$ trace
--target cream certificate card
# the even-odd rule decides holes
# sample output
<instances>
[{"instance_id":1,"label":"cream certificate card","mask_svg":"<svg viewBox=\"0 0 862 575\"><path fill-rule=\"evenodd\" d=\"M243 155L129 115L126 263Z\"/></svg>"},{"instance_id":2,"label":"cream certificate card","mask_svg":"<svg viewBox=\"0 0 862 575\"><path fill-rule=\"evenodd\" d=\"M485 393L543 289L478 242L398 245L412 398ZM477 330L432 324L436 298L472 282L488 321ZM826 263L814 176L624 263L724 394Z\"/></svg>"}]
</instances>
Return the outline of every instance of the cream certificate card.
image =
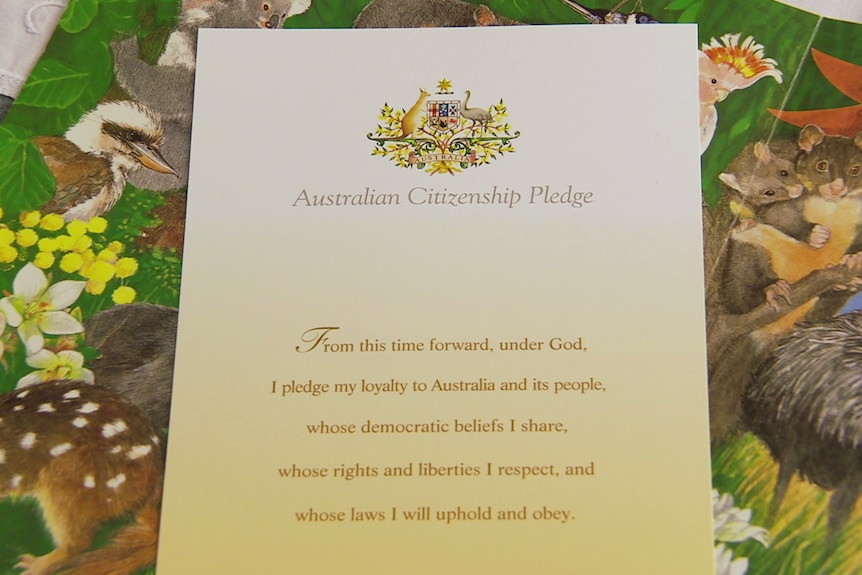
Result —
<instances>
[{"instance_id":1,"label":"cream certificate card","mask_svg":"<svg viewBox=\"0 0 862 575\"><path fill-rule=\"evenodd\" d=\"M192 162L177 360L158 573L164 575L267 573L374 574L500 573L709 575L713 560L704 341L695 27L665 25L392 30L200 31Z\"/></svg>"}]
</instances>

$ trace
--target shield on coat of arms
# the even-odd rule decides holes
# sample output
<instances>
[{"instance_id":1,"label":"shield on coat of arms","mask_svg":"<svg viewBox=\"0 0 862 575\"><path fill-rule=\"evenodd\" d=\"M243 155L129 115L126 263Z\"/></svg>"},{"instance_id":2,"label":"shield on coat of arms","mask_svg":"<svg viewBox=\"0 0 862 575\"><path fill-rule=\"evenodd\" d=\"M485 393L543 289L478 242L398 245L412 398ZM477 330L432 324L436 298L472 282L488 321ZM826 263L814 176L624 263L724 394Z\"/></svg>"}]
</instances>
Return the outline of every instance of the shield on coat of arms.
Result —
<instances>
[{"instance_id":1,"label":"shield on coat of arms","mask_svg":"<svg viewBox=\"0 0 862 575\"><path fill-rule=\"evenodd\" d=\"M439 131L448 131L457 127L460 122L460 112L461 102L457 100L437 100L426 103L427 118L427 122L430 127Z\"/></svg>"}]
</instances>

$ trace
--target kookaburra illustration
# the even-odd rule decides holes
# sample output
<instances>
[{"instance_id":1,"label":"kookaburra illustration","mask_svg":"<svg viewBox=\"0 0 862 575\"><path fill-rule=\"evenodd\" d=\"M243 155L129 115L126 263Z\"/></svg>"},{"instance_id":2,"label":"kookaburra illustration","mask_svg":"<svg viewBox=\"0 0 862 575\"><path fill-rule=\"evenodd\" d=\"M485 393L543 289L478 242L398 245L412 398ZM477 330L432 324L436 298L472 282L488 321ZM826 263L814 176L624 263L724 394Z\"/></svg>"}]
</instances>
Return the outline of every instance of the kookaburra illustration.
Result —
<instances>
[{"instance_id":1,"label":"kookaburra illustration","mask_svg":"<svg viewBox=\"0 0 862 575\"><path fill-rule=\"evenodd\" d=\"M159 152L162 136L161 122L155 114L144 106L132 101L109 101L101 104L86 114L62 136L38 136L32 141L38 147L47 166L55 177L57 188L55 196L43 207L43 211L61 214L66 222L77 219L87 221L110 210L122 195L129 173L143 166L160 173L177 174Z\"/></svg>"}]
</instances>

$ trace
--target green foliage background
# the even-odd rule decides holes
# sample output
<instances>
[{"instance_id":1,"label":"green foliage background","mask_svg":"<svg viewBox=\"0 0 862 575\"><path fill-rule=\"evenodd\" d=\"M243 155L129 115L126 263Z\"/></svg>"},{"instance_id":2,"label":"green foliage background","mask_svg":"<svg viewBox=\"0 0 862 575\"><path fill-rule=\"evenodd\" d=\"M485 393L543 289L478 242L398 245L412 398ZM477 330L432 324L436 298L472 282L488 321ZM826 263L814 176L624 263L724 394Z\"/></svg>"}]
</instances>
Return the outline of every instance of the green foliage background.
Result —
<instances>
[{"instance_id":1,"label":"green foliage background","mask_svg":"<svg viewBox=\"0 0 862 575\"><path fill-rule=\"evenodd\" d=\"M20 211L38 208L52 196L54 181L30 140L35 135L59 135L103 99L126 97L115 83L110 41L137 35L143 59L154 63L178 18L180 0L72 0L47 50L0 129L0 203L5 213L0 223L14 219ZM715 205L720 195L717 175L747 142L769 136L793 136L797 129L775 120L766 107L802 110L854 105L824 79L811 60L808 44L836 57L862 65L862 36L859 25L827 20L769 0L643 0L643 9L664 22L697 22L701 43L730 32L753 36L784 73L783 85L768 77L718 104L719 121L714 139L702 159L702 188L691 193L701 193L709 205ZM787 501L773 545L767 550L754 543L743 543L733 551L752 560L748 573L760 575L820 573L821 566L834 575L851 575L862 572L862 529L858 515L846 530L840 550L824 565L819 550L823 535L825 495L820 489L800 487L799 501ZM740 506L754 508L754 523L764 525L774 476L774 463L758 441L747 435L714 450L714 484L723 492L732 493ZM21 553L44 553L51 549L51 540L38 519L38 510L32 501L0 502L0 573L17 573L13 567ZM141 262L135 284L141 301L177 306L181 258L176 253L141 249L131 254ZM163 202L160 195L129 186L121 202L108 214L110 233L130 247L143 228L158 223L151 211ZM582 18L558 0L486 0L485 4L503 16L534 25L584 23ZM309 12L287 21L287 28L348 28L368 0L315 0ZM601 54L548 55L559 74L577 74L579 60L589 58L603 58ZM633 93L628 109L603 111L609 113L648 114ZM611 8L614 1L583 0L585 6ZM97 300L83 313L87 316L111 303ZM0 288L10 289L11 275L0 272ZM654 62L656 81L661 81L662 62Z\"/></svg>"}]
</instances>

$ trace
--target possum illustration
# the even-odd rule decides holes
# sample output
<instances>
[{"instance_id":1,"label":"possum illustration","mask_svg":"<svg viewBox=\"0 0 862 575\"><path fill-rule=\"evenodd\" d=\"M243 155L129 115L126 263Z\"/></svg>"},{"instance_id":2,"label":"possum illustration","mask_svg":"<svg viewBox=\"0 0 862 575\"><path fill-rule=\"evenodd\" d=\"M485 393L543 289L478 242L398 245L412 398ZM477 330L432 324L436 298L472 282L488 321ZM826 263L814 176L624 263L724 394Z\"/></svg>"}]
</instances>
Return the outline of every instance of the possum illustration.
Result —
<instances>
[{"instance_id":1,"label":"possum illustration","mask_svg":"<svg viewBox=\"0 0 862 575\"><path fill-rule=\"evenodd\" d=\"M790 283L795 283L814 271L841 264L856 271L862 263L858 254L858 230L862 221L862 191L853 174L858 174L862 154L857 153L862 137L855 140L838 136L826 136L817 126L806 126L800 133L797 143L799 150L795 164L796 176L810 192L798 198L781 203L798 202L804 222L818 224L829 232L825 242L794 238L771 225L759 222L744 230L734 230L728 243L725 266L719 273L719 297L729 314L743 314L770 300L774 304L779 297L788 298ZM741 397L751 377L782 336L786 335L802 318L829 317L836 312L831 300L848 297L842 293L827 293L806 302L791 302L800 305L771 323L729 343L719 356L710 359L709 387L710 427L713 441L719 441L738 425L741 407Z\"/></svg>"},{"instance_id":2,"label":"possum illustration","mask_svg":"<svg viewBox=\"0 0 862 575\"><path fill-rule=\"evenodd\" d=\"M730 208L740 219L753 218L763 221L763 216L769 206L776 206L778 202L801 197L805 188L796 175L795 162L799 152L796 142L789 140L779 140L770 142L760 141L749 143L736 155L719 178L725 186L725 192L730 198Z\"/></svg>"},{"instance_id":3,"label":"possum illustration","mask_svg":"<svg viewBox=\"0 0 862 575\"><path fill-rule=\"evenodd\" d=\"M457 0L372 0L357 17L354 23L354 28L408 28L431 27L461 27L515 25L520 23L496 14L484 5L475 5Z\"/></svg>"},{"instance_id":4,"label":"possum illustration","mask_svg":"<svg viewBox=\"0 0 862 575\"><path fill-rule=\"evenodd\" d=\"M811 126L811 151L800 158L798 170L800 177L808 188L818 191L821 197L826 198L837 196L839 205L851 208L848 212L844 240L850 242L850 246L845 250L845 263L857 267L862 263L862 201L862 131L853 139L837 136L827 136L818 128ZM807 316L809 320L821 320L829 318L838 313L854 292L852 290L840 289L820 295L814 308ZM812 217L820 217L814 209L825 211L822 217L828 217L839 209L833 202L819 200L817 205L811 206Z\"/></svg>"},{"instance_id":5,"label":"possum illustration","mask_svg":"<svg viewBox=\"0 0 862 575\"><path fill-rule=\"evenodd\" d=\"M862 133L854 140L840 136L827 136L817 126L806 126L800 133L798 143L800 153L795 165L797 177L810 192L801 199L803 220L820 225L827 230L826 240L819 236L806 242L785 233L774 226L758 224L746 230L732 233L733 242L750 244L763 250L775 276L792 283L801 279L813 271L846 262L845 255L856 253L860 227L862 223L862 178L859 173L862 167ZM765 332L774 336L785 332L813 308L815 301L811 301L783 317ZM854 259L850 265L857 265Z\"/></svg>"},{"instance_id":6,"label":"possum illustration","mask_svg":"<svg viewBox=\"0 0 862 575\"><path fill-rule=\"evenodd\" d=\"M773 269L770 254L756 243L745 241L747 231L757 226L770 226L779 232L815 247L822 247L829 238L828 228L806 221L804 214L804 188L796 173L795 162L800 150L794 142L787 139L768 143L760 141L750 143L736 156L718 177L724 185L729 210L740 223L729 233L721 281L720 297L727 311L734 314L746 313L763 303L764 299L774 305L776 297L785 296L790 286Z\"/></svg>"},{"instance_id":7,"label":"possum illustration","mask_svg":"<svg viewBox=\"0 0 862 575\"><path fill-rule=\"evenodd\" d=\"M172 32L157 63L153 64L141 59L137 39L133 38L112 43L117 81L131 97L161 115L164 132L163 154L171 159L178 176L167 177L159 174L135 174L128 180L140 188L158 191L177 189L187 184L197 35L198 28L279 28L286 18L308 11L311 0L213 0L184 0L178 28Z\"/></svg>"}]
</instances>

